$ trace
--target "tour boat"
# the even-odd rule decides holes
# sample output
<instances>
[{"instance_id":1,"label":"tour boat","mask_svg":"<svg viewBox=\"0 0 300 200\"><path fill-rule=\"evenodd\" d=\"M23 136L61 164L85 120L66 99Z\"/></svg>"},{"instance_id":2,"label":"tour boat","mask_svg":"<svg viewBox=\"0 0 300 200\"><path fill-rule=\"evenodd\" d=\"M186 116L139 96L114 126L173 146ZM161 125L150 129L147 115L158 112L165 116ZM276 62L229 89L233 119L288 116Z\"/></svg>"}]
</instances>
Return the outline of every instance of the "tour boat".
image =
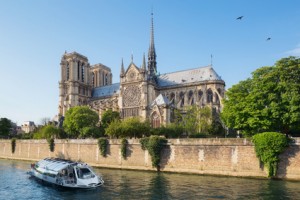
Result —
<instances>
[{"instance_id":1,"label":"tour boat","mask_svg":"<svg viewBox=\"0 0 300 200\"><path fill-rule=\"evenodd\" d=\"M94 188L102 185L104 182L101 176L96 175L93 171L92 168L85 163L75 162L68 160L56 158L46 158L34 164L31 164L31 168L29 174L34 177L43 181L55 184L61 186L71 188Z\"/></svg>"}]
</instances>

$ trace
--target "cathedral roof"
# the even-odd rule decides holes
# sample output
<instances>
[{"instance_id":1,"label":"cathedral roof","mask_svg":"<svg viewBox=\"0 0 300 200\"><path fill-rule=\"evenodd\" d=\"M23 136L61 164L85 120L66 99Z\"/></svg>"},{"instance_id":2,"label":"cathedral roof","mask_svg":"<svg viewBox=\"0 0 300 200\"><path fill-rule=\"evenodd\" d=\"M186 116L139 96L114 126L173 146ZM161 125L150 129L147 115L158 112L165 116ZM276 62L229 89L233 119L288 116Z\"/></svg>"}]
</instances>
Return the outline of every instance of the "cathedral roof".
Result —
<instances>
[{"instance_id":1,"label":"cathedral roof","mask_svg":"<svg viewBox=\"0 0 300 200\"><path fill-rule=\"evenodd\" d=\"M220 76L216 73L212 66L205 66L207 67L203 67L186 70L174 72L170 73L162 74L157 78L158 82L159 87L164 87L176 85L192 83L197 82L213 80L223 81Z\"/></svg>"},{"instance_id":2,"label":"cathedral roof","mask_svg":"<svg viewBox=\"0 0 300 200\"><path fill-rule=\"evenodd\" d=\"M152 102L151 106L158 105L158 106L165 105L169 105L170 103L168 99L166 98L168 97L166 97L161 94L160 95L156 97L156 99Z\"/></svg>"},{"instance_id":3,"label":"cathedral roof","mask_svg":"<svg viewBox=\"0 0 300 200\"><path fill-rule=\"evenodd\" d=\"M120 83L115 83L115 84L104 86L98 87L93 89L92 92L92 98L98 98L102 97L111 96L115 94L119 94L120 90Z\"/></svg>"}]
</instances>

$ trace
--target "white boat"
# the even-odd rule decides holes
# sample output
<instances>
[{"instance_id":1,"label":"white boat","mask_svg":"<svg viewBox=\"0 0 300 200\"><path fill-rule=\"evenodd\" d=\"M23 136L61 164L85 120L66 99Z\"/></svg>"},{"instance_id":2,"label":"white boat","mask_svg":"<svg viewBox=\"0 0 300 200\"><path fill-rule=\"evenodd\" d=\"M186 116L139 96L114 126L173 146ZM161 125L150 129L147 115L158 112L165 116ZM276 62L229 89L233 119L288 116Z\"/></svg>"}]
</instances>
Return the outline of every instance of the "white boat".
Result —
<instances>
[{"instance_id":1,"label":"white boat","mask_svg":"<svg viewBox=\"0 0 300 200\"><path fill-rule=\"evenodd\" d=\"M71 188L94 188L103 185L104 182L101 176L96 175L92 168L85 163L75 162L68 160L56 158L46 158L36 163L31 165L31 170L30 168L29 174L34 177L43 181L55 184L61 186Z\"/></svg>"}]
</instances>

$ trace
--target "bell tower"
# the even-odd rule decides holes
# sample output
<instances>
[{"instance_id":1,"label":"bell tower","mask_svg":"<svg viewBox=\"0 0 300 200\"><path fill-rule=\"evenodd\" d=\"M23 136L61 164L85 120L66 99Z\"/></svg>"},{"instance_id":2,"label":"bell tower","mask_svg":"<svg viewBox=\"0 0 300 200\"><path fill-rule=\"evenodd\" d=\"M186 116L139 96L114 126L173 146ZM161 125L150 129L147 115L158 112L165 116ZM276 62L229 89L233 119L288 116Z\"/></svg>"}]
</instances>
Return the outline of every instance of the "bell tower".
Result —
<instances>
[{"instance_id":1,"label":"bell tower","mask_svg":"<svg viewBox=\"0 0 300 200\"><path fill-rule=\"evenodd\" d=\"M64 116L67 110L72 107L80 105L86 105L91 97L91 93L92 87L90 77L90 65L88 61L87 57L84 56L76 52L69 53L65 53L62 57L60 65L61 67L61 76L59 84L59 105L58 112L60 116Z\"/></svg>"}]
</instances>

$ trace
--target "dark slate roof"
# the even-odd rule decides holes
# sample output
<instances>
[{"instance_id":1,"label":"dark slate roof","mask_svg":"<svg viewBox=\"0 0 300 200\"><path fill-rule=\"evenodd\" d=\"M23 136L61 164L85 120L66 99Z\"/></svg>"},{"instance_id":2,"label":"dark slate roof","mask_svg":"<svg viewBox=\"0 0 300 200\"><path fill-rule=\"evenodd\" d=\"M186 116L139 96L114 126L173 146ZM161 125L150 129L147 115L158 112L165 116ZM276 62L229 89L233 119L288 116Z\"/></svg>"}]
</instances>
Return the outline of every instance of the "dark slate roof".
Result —
<instances>
[{"instance_id":1,"label":"dark slate roof","mask_svg":"<svg viewBox=\"0 0 300 200\"><path fill-rule=\"evenodd\" d=\"M92 92L92 98L98 98L102 97L111 96L115 94L119 94L120 90L120 83L113 83L115 84L104 86L98 87L93 89Z\"/></svg>"},{"instance_id":2,"label":"dark slate roof","mask_svg":"<svg viewBox=\"0 0 300 200\"><path fill-rule=\"evenodd\" d=\"M217 80L222 81L221 77L216 73L212 66L205 66L207 67L203 67L186 70L174 72L170 73L162 74L157 78L159 87L164 87L176 85L181 84L186 84L196 82L213 80Z\"/></svg>"}]
</instances>

